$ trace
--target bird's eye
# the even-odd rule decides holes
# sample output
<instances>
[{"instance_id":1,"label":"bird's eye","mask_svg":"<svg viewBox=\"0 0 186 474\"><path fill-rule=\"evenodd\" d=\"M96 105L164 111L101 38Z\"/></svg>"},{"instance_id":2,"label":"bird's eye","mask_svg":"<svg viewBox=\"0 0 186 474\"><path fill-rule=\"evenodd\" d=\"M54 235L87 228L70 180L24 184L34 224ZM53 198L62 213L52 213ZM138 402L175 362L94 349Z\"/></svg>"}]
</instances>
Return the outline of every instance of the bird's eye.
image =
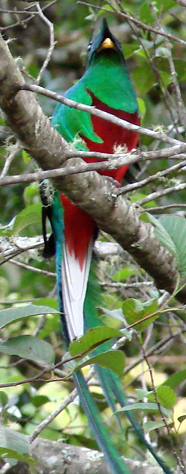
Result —
<instances>
[{"instance_id":1,"label":"bird's eye","mask_svg":"<svg viewBox=\"0 0 186 474\"><path fill-rule=\"evenodd\" d=\"M92 45L92 41L90 41L88 45L87 49L88 53L91 49Z\"/></svg>"}]
</instances>

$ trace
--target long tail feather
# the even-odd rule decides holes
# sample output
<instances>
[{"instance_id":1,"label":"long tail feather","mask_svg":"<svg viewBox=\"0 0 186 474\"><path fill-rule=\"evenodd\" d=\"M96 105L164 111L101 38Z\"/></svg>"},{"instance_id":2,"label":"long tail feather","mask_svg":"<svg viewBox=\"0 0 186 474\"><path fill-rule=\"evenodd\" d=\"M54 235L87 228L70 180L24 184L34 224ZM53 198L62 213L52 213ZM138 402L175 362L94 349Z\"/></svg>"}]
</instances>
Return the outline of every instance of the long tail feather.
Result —
<instances>
[{"instance_id":1,"label":"long tail feather","mask_svg":"<svg viewBox=\"0 0 186 474\"><path fill-rule=\"evenodd\" d=\"M128 405L128 399L121 387L120 379L112 370L104 368L96 364L95 369L106 400L115 416L120 427L121 427L121 422L117 412L116 404L118 403L122 407ZM89 278L89 283L86 296L84 314L86 329L101 325L99 320L96 307L100 304L100 288L95 273L95 262L92 262L91 273L91 278ZM172 474L172 471L154 450L150 443L146 439L142 430L131 411L124 411L134 429L140 439L156 460L163 470L165 474ZM93 351L97 354L102 351L104 345L104 350L107 350L111 348L110 343L106 343L99 348Z\"/></svg>"},{"instance_id":2,"label":"long tail feather","mask_svg":"<svg viewBox=\"0 0 186 474\"><path fill-rule=\"evenodd\" d=\"M87 417L92 431L97 442L99 447L103 453L113 473L118 474L131 474L126 465L113 445L110 441L109 436L106 430L101 422L101 418L96 404L88 388L85 380L81 371L77 371L74 375L74 379L80 398L83 409Z\"/></svg>"},{"instance_id":3,"label":"long tail feather","mask_svg":"<svg viewBox=\"0 0 186 474\"><path fill-rule=\"evenodd\" d=\"M111 370L103 368L97 364L94 364L94 368L97 376L104 395L108 405L112 411L117 421L118 425L121 430L122 433L124 431L123 430L120 418L117 412L117 408L116 403L119 402L113 390L113 386L112 383L110 383L109 382ZM110 382L111 382L113 381L111 379Z\"/></svg>"},{"instance_id":4,"label":"long tail feather","mask_svg":"<svg viewBox=\"0 0 186 474\"><path fill-rule=\"evenodd\" d=\"M112 370L106 369L96 365L95 369L99 378L102 389L109 404L111 409L113 410L113 401L111 406L109 402L111 390L115 397L115 401L119 403L122 408L128 405L128 400L120 385L120 380L117 375L112 372ZM160 466L163 470L165 474L173 474L173 472L167 465L164 461L154 450L150 443L146 439L142 430L131 411L124 411L134 429L137 434L142 442L156 460Z\"/></svg>"}]
</instances>

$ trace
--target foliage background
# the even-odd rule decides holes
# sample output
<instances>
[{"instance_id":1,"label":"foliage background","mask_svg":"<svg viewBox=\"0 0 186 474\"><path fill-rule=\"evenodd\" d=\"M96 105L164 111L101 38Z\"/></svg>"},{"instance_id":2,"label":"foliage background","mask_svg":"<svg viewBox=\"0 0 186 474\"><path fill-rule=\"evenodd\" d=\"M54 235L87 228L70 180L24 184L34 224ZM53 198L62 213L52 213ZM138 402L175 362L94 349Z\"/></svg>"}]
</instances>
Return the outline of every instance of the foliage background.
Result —
<instances>
[{"instance_id":1,"label":"foliage background","mask_svg":"<svg viewBox=\"0 0 186 474\"><path fill-rule=\"evenodd\" d=\"M51 33L47 20L54 24L56 45L50 60L42 75L40 86L62 93L82 76L84 67L86 48L92 32L98 26L103 14L107 19L111 29L121 42L138 97L143 125L152 129L164 130L172 137L185 140L185 47L186 41L185 18L185 5L172 0L156 1L110 1L90 3L70 1L40 2L45 18L43 19L36 4L9 0L4 0L0 12L3 37L9 40L12 53L31 82L37 77L49 50ZM166 399L163 403L166 409L171 408L167 417L173 440L164 426L146 425L148 435L164 453L170 464L175 465L177 461L172 452L172 442L183 446L186 428L186 391L183 373L185 366L185 337L184 308L180 309L173 300L166 305L166 311L144 329L139 338L134 335L132 341L127 341L123 349L126 355L125 375L123 382L125 389L132 401L142 398L147 402L147 392L152 390L152 379L146 362L139 359L139 355L152 350L148 360L152 367L153 380L156 387L167 382L169 376L180 371L174 387L176 398L168 408ZM9 307L16 308L31 302L56 308L55 281L54 276L55 266L53 261L43 261L42 246L32 241L31 249L14 255L17 238L22 237L18 245L42 234L38 182L27 186L23 184L0 188L1 225L10 227L1 230L2 240L2 252L0 272L0 301L1 309ZM39 373L40 368L35 361L29 362L17 356L11 356L1 353L0 380L13 386L1 386L0 398L3 423L15 431L31 435L37 425L53 411L72 390L72 380L46 382L51 374L47 374L40 380L27 383L27 379ZM162 297L147 274L137 266L130 256L124 252L117 255L111 255L99 262L99 275L103 290L103 307L109 310L108 324L118 327L122 323L112 316L118 317L126 299L133 298L144 301L157 300ZM152 182L130 193L130 199L138 204L153 191L159 193L151 200L144 205L152 215L167 214L185 217L185 191L176 191L177 184L185 181L185 166L176 172L170 168L179 160L171 159L146 162L136 174L136 179L144 179L169 168L171 173L165 177L160 175ZM70 443L83 444L88 447L96 447L85 418L77 401L71 404L40 433L42 437L54 440L63 439ZM58 318L55 313L42 317L34 316L27 319L19 320L1 330L2 341L20 335L37 335L54 346L57 362L64 353ZM17 174L34 170L36 166L11 133L2 116L0 124L0 166L5 173L5 163L11 163L8 173ZM107 424L111 427L114 439L123 453L129 457L144 458L143 447L129 427L126 418L122 415L122 423L129 442L123 443L114 419L107 408L97 382L93 380L92 389L95 393ZM166 146L147 136L140 136L140 146L142 150L154 150ZM162 422L161 414L139 410L137 414L141 423ZM47 115L51 116L55 103L44 97L37 97ZM163 196L163 189L174 186L175 192ZM126 21L123 13L129 15L140 24ZM101 241L112 240L101 232ZM165 37L152 31L164 30ZM11 260L7 253L12 247ZM25 379L24 385L17 383ZM172 40L175 35L179 41ZM157 348L162 340L162 347ZM6 246L3 240L7 237Z\"/></svg>"}]
</instances>

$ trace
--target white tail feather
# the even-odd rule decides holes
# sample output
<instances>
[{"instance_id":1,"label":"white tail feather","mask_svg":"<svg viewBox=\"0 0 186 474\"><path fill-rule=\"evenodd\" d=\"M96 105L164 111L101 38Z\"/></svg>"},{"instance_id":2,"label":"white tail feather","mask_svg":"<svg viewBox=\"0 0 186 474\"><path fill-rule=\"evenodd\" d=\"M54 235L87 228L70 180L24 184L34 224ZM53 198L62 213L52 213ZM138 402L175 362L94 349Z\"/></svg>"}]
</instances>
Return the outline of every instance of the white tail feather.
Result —
<instances>
[{"instance_id":1,"label":"white tail feather","mask_svg":"<svg viewBox=\"0 0 186 474\"><path fill-rule=\"evenodd\" d=\"M62 273L62 286L63 304L70 340L72 340L81 336L84 334L84 322L83 309L85 296L86 292L91 260L92 258L93 239L91 239L87 251L86 257L81 269L79 262L75 257L74 253L70 255L68 248L65 243L63 247Z\"/></svg>"}]
</instances>

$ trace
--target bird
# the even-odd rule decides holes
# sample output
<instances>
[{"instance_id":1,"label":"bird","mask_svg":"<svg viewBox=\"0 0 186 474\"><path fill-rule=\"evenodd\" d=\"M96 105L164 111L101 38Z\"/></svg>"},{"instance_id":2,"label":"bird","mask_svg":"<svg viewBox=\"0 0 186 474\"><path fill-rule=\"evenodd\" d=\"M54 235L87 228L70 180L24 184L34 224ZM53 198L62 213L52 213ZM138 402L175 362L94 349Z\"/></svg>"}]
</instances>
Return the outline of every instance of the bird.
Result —
<instances>
[{"instance_id":1,"label":"bird","mask_svg":"<svg viewBox=\"0 0 186 474\"><path fill-rule=\"evenodd\" d=\"M93 253L93 246L98 234L98 227L94 219L72 202L64 195L55 189L48 198L46 190L47 186L41 185L41 196L43 204L43 213L44 257L51 257L55 252L58 295L62 332L67 350L73 340L82 336L86 330L103 324L98 315L97 311L100 295L100 290L96 277ZM83 75L65 94L66 98L94 107L136 125L140 125L140 117L136 95L127 67L120 42L109 29L106 19L104 18L98 33L93 37L88 46L86 67ZM99 116L58 103L52 116L51 123L71 146L77 150L112 154L120 147L129 152L137 147L139 138L137 131L130 131L118 125L105 120ZM112 441L103 423L96 403L88 387L81 370L77 370L73 376L78 392L81 403L96 441L106 460L113 474L131 474ZM112 371L96 364L95 369L107 402L114 413L118 402L121 407L128 405L128 400L121 387L119 377ZM166 474L171 474L171 470L155 451L145 437L142 430L129 410L126 414L137 434ZM113 178L119 187L130 168L128 164L117 169L98 172L102 175ZM46 219L50 219L52 234L48 240L46 231ZM88 163L105 161L92 157L82 158ZM98 353L103 349L97 348L94 353ZM110 347L108 342L105 349ZM116 414L119 423L119 418Z\"/></svg>"}]
</instances>

